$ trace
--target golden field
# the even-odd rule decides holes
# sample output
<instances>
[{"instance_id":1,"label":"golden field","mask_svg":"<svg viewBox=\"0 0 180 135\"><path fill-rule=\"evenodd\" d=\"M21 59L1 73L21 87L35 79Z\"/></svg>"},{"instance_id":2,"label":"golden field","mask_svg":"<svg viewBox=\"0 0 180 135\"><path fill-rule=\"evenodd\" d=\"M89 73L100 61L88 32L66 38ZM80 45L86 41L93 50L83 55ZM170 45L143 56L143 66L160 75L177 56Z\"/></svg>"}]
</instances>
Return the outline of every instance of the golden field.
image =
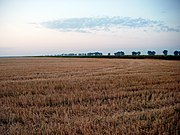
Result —
<instances>
[{"instance_id":1,"label":"golden field","mask_svg":"<svg viewBox=\"0 0 180 135\"><path fill-rule=\"evenodd\" d=\"M72 135L76 134L83 135L98 135L105 134L109 135L124 134L157 134L164 135L172 134L176 135L180 134L180 61L156 60L145 59L141 60L137 59L120 59L76 58L0 58L0 135L13 134L17 135L44 134L49 134Z\"/></svg>"}]
</instances>

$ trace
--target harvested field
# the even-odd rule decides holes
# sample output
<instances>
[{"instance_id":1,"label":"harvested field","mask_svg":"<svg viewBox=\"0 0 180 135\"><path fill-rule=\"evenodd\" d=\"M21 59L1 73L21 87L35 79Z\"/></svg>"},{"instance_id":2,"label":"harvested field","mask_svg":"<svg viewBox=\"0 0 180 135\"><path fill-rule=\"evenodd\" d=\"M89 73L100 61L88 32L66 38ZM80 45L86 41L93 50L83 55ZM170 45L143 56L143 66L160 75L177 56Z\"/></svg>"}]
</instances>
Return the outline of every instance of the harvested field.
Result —
<instances>
[{"instance_id":1,"label":"harvested field","mask_svg":"<svg viewBox=\"0 0 180 135\"><path fill-rule=\"evenodd\" d=\"M63 58L0 58L0 135L11 134L26 135L33 134L53 134L72 135L77 134L92 135L109 134L107 135L122 134L180 134L180 61L156 60L145 59L141 60L137 59L119 59Z\"/></svg>"}]
</instances>

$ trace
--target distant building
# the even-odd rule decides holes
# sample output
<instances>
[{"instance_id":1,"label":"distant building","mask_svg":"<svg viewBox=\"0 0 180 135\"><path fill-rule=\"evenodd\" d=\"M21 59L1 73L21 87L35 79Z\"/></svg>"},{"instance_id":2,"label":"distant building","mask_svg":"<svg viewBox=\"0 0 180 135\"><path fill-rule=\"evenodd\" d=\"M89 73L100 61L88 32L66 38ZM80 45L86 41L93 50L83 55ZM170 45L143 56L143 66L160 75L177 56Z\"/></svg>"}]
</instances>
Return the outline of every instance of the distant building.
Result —
<instances>
[{"instance_id":1,"label":"distant building","mask_svg":"<svg viewBox=\"0 0 180 135\"><path fill-rule=\"evenodd\" d=\"M92 53L87 53L87 56L102 56L103 54L99 52L96 52Z\"/></svg>"},{"instance_id":2,"label":"distant building","mask_svg":"<svg viewBox=\"0 0 180 135\"><path fill-rule=\"evenodd\" d=\"M120 51L113 54L116 56L122 56L126 54L122 51Z\"/></svg>"}]
</instances>

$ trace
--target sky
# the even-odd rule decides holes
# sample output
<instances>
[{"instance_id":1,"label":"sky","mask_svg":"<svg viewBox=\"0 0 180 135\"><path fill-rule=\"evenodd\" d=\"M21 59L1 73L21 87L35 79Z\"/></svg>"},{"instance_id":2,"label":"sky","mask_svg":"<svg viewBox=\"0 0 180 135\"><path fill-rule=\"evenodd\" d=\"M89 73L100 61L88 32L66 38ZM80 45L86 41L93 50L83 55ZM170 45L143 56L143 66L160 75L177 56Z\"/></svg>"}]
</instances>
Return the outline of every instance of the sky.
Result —
<instances>
[{"instance_id":1,"label":"sky","mask_svg":"<svg viewBox=\"0 0 180 135\"><path fill-rule=\"evenodd\" d=\"M13 56L36 55L44 55L68 53L83 53L99 51L105 54L109 53L113 54L114 52L123 51L127 54L131 54L132 51L141 51L142 54L147 54L147 50L153 50L157 52L157 54L161 54L164 49L168 50L170 55L176 50L180 50L180 0L0 0L0 56Z\"/></svg>"}]
</instances>

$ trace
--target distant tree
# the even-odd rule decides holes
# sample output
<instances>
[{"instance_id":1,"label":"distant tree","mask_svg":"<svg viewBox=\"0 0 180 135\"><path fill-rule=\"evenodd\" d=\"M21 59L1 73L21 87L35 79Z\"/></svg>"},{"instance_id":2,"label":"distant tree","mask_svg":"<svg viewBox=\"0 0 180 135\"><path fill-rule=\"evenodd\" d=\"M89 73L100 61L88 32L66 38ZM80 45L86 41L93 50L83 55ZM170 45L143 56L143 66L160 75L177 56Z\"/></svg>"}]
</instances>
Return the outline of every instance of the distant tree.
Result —
<instances>
[{"instance_id":1,"label":"distant tree","mask_svg":"<svg viewBox=\"0 0 180 135\"><path fill-rule=\"evenodd\" d=\"M133 56L137 55L137 52L133 51L132 54Z\"/></svg>"},{"instance_id":2,"label":"distant tree","mask_svg":"<svg viewBox=\"0 0 180 135\"><path fill-rule=\"evenodd\" d=\"M180 51L178 51L178 55L180 55Z\"/></svg>"},{"instance_id":3,"label":"distant tree","mask_svg":"<svg viewBox=\"0 0 180 135\"><path fill-rule=\"evenodd\" d=\"M133 56L140 55L142 53L139 51L137 52L133 51L132 54Z\"/></svg>"},{"instance_id":4,"label":"distant tree","mask_svg":"<svg viewBox=\"0 0 180 135\"><path fill-rule=\"evenodd\" d=\"M154 51L152 51L152 55L155 55L157 53Z\"/></svg>"},{"instance_id":5,"label":"distant tree","mask_svg":"<svg viewBox=\"0 0 180 135\"><path fill-rule=\"evenodd\" d=\"M148 51L147 54L150 55L151 55L151 51Z\"/></svg>"},{"instance_id":6,"label":"distant tree","mask_svg":"<svg viewBox=\"0 0 180 135\"><path fill-rule=\"evenodd\" d=\"M166 57L168 53L168 50L164 50L163 53Z\"/></svg>"},{"instance_id":7,"label":"distant tree","mask_svg":"<svg viewBox=\"0 0 180 135\"><path fill-rule=\"evenodd\" d=\"M174 50L174 55L177 56L178 56L179 52L176 50L175 52Z\"/></svg>"},{"instance_id":8,"label":"distant tree","mask_svg":"<svg viewBox=\"0 0 180 135\"><path fill-rule=\"evenodd\" d=\"M142 53L139 51L138 50L137 55L140 55Z\"/></svg>"},{"instance_id":9,"label":"distant tree","mask_svg":"<svg viewBox=\"0 0 180 135\"><path fill-rule=\"evenodd\" d=\"M148 53L147 51L148 55L155 55L157 53L154 51L148 51Z\"/></svg>"},{"instance_id":10,"label":"distant tree","mask_svg":"<svg viewBox=\"0 0 180 135\"><path fill-rule=\"evenodd\" d=\"M116 56L122 56L126 54L122 51L119 51L113 54Z\"/></svg>"},{"instance_id":11,"label":"distant tree","mask_svg":"<svg viewBox=\"0 0 180 135\"><path fill-rule=\"evenodd\" d=\"M126 54L122 51L122 53L121 51L122 56Z\"/></svg>"}]
</instances>

